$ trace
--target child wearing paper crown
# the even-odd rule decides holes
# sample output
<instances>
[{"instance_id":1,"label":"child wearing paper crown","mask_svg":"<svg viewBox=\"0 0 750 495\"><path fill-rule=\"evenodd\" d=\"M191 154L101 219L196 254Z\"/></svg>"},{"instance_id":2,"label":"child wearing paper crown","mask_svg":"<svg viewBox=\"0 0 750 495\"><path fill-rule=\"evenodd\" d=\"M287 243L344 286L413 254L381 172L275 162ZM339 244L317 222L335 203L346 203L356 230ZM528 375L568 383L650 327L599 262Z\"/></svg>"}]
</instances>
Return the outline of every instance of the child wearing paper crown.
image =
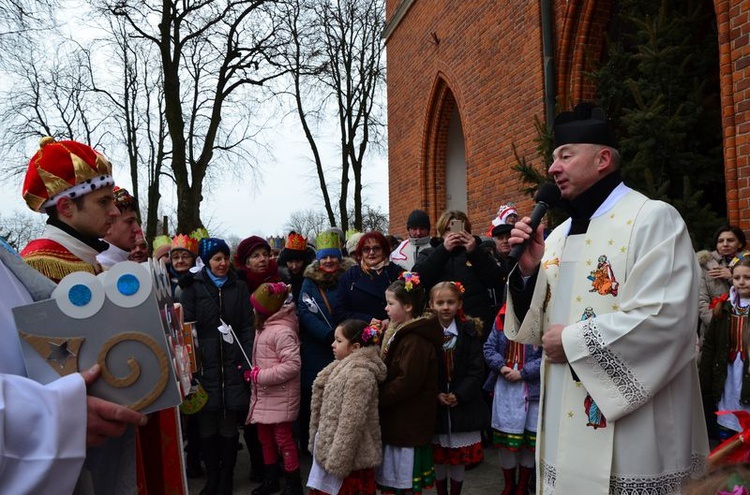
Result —
<instances>
[{"instance_id":1,"label":"child wearing paper crown","mask_svg":"<svg viewBox=\"0 0 750 495\"><path fill-rule=\"evenodd\" d=\"M314 456L308 483L311 495L374 495L376 491L374 468L382 462L382 451L378 409L378 386L386 377L386 368L379 354L380 330L361 320L350 319L339 324L335 330L335 339L332 345L335 360L319 373L313 385L312 409L309 447Z\"/></svg>"},{"instance_id":2,"label":"child wearing paper crown","mask_svg":"<svg viewBox=\"0 0 750 495\"><path fill-rule=\"evenodd\" d=\"M705 335L699 369L701 388L704 402L709 410L713 409L733 411L740 410L750 411L750 378L748 378L748 368L750 361L747 354L750 341L750 330L748 324L750 309L750 250L737 255L729 264L732 275L732 286L727 294L717 298L712 303L713 317ZM739 420L732 414L718 416L718 437L723 440L742 430Z\"/></svg>"},{"instance_id":3,"label":"child wearing paper crown","mask_svg":"<svg viewBox=\"0 0 750 495\"><path fill-rule=\"evenodd\" d=\"M291 287L281 282L261 284L250 297L255 313L255 323L256 333L252 356L253 367L247 378L252 382L253 390L251 396L250 409L246 422L258 425L258 437L262 447L264 463L264 480L261 486L252 491L252 495L268 495L279 490L278 452L281 451L286 485L282 495L303 495L297 448L293 437L292 424L298 418L300 403L300 375L301 363L296 308L290 297Z\"/></svg>"},{"instance_id":4,"label":"child wearing paper crown","mask_svg":"<svg viewBox=\"0 0 750 495\"><path fill-rule=\"evenodd\" d=\"M434 483L434 470L431 444L436 424L439 370L442 353L443 331L437 318L431 313L421 316L424 298L424 289L416 272L404 272L399 280L392 283L385 292L386 308L390 321L382 350L387 370L387 376L381 387L379 398L382 437L384 445L383 461L376 474L376 480L383 493L410 494L417 495Z\"/></svg>"}]
</instances>

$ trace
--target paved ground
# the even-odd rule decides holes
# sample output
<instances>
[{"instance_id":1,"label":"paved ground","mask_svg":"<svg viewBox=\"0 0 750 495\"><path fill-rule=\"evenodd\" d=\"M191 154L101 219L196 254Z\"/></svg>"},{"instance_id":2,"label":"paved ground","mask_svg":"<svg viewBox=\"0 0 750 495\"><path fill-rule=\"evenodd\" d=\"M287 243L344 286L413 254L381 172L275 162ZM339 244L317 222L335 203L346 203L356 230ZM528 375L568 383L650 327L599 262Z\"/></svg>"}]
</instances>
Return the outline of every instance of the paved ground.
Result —
<instances>
[{"instance_id":1,"label":"paved ground","mask_svg":"<svg viewBox=\"0 0 750 495\"><path fill-rule=\"evenodd\" d=\"M503 487L502 475L499 464L497 451L493 448L485 449L485 461L474 469L467 472L462 495L499 495ZM234 494L239 495L247 495L259 484L251 483L248 478L250 465L247 450L243 448L239 453L235 473L235 483ZM190 495L198 495L205 482L205 477L189 480L189 489ZM303 472L303 481L306 480L311 462L310 456L302 456L300 460ZM436 490L430 489L425 493L434 495Z\"/></svg>"}]
</instances>

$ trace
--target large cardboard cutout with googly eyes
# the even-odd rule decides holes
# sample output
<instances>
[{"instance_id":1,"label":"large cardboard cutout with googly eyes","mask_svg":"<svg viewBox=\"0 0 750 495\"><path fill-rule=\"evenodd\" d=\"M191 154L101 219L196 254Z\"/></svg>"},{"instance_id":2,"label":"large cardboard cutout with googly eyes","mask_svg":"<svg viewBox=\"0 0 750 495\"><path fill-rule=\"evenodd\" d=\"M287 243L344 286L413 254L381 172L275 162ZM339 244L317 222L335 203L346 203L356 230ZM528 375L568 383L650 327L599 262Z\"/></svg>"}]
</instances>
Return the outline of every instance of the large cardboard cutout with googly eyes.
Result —
<instances>
[{"instance_id":1,"label":"large cardboard cutout with googly eyes","mask_svg":"<svg viewBox=\"0 0 750 495\"><path fill-rule=\"evenodd\" d=\"M117 264L98 276L82 272L70 274L61 281L50 299L13 309L29 377L46 384L64 375L86 369L97 363L101 364L102 375L89 389L91 394L148 413L179 405L182 401L174 357L180 327L175 315L162 267L150 261L139 264L127 261Z\"/></svg>"}]
</instances>

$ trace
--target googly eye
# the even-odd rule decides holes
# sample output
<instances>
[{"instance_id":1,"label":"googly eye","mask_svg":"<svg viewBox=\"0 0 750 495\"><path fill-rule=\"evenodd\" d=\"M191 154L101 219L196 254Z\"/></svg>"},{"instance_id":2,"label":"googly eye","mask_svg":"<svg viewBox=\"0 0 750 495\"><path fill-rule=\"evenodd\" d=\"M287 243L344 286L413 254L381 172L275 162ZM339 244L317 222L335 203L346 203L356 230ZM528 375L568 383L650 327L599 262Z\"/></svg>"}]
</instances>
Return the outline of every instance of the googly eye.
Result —
<instances>
[{"instance_id":1,"label":"googly eye","mask_svg":"<svg viewBox=\"0 0 750 495\"><path fill-rule=\"evenodd\" d=\"M85 272L76 272L64 277L52 293L52 297L56 302L61 312L69 317L77 319L83 319L91 317L99 311L103 305L105 298L105 292L99 279L92 274Z\"/></svg>"},{"instance_id":2,"label":"googly eye","mask_svg":"<svg viewBox=\"0 0 750 495\"><path fill-rule=\"evenodd\" d=\"M126 308L136 307L145 301L151 292L153 282L149 273L144 267L137 263L129 261L125 261L116 264L107 272L103 283L107 298L118 306Z\"/></svg>"}]
</instances>

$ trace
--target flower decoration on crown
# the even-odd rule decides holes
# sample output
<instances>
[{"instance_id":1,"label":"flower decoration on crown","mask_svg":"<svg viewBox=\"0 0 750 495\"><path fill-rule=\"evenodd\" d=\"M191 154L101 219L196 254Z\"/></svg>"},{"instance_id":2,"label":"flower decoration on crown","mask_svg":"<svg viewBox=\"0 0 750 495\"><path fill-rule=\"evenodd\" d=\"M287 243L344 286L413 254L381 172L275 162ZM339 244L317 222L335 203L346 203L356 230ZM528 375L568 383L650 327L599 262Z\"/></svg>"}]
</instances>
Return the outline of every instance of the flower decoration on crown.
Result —
<instances>
[{"instance_id":1,"label":"flower decoration on crown","mask_svg":"<svg viewBox=\"0 0 750 495\"><path fill-rule=\"evenodd\" d=\"M363 329L362 336L362 341L365 343L371 342L377 346L380 342L380 335L381 331L378 325L371 324Z\"/></svg>"},{"instance_id":2,"label":"flower decoration on crown","mask_svg":"<svg viewBox=\"0 0 750 495\"><path fill-rule=\"evenodd\" d=\"M420 287L420 281L419 274L416 272L405 271L398 278L404 281L405 291L409 292L416 288Z\"/></svg>"},{"instance_id":3,"label":"flower decoration on crown","mask_svg":"<svg viewBox=\"0 0 750 495\"><path fill-rule=\"evenodd\" d=\"M736 265L741 261L749 257L750 257L750 251L745 251L737 254L732 260L729 264L729 268L733 268Z\"/></svg>"},{"instance_id":4,"label":"flower decoration on crown","mask_svg":"<svg viewBox=\"0 0 750 495\"><path fill-rule=\"evenodd\" d=\"M450 283L456 288L461 295L462 295L465 293L465 289L464 285L460 282L456 281L451 281Z\"/></svg>"}]
</instances>

